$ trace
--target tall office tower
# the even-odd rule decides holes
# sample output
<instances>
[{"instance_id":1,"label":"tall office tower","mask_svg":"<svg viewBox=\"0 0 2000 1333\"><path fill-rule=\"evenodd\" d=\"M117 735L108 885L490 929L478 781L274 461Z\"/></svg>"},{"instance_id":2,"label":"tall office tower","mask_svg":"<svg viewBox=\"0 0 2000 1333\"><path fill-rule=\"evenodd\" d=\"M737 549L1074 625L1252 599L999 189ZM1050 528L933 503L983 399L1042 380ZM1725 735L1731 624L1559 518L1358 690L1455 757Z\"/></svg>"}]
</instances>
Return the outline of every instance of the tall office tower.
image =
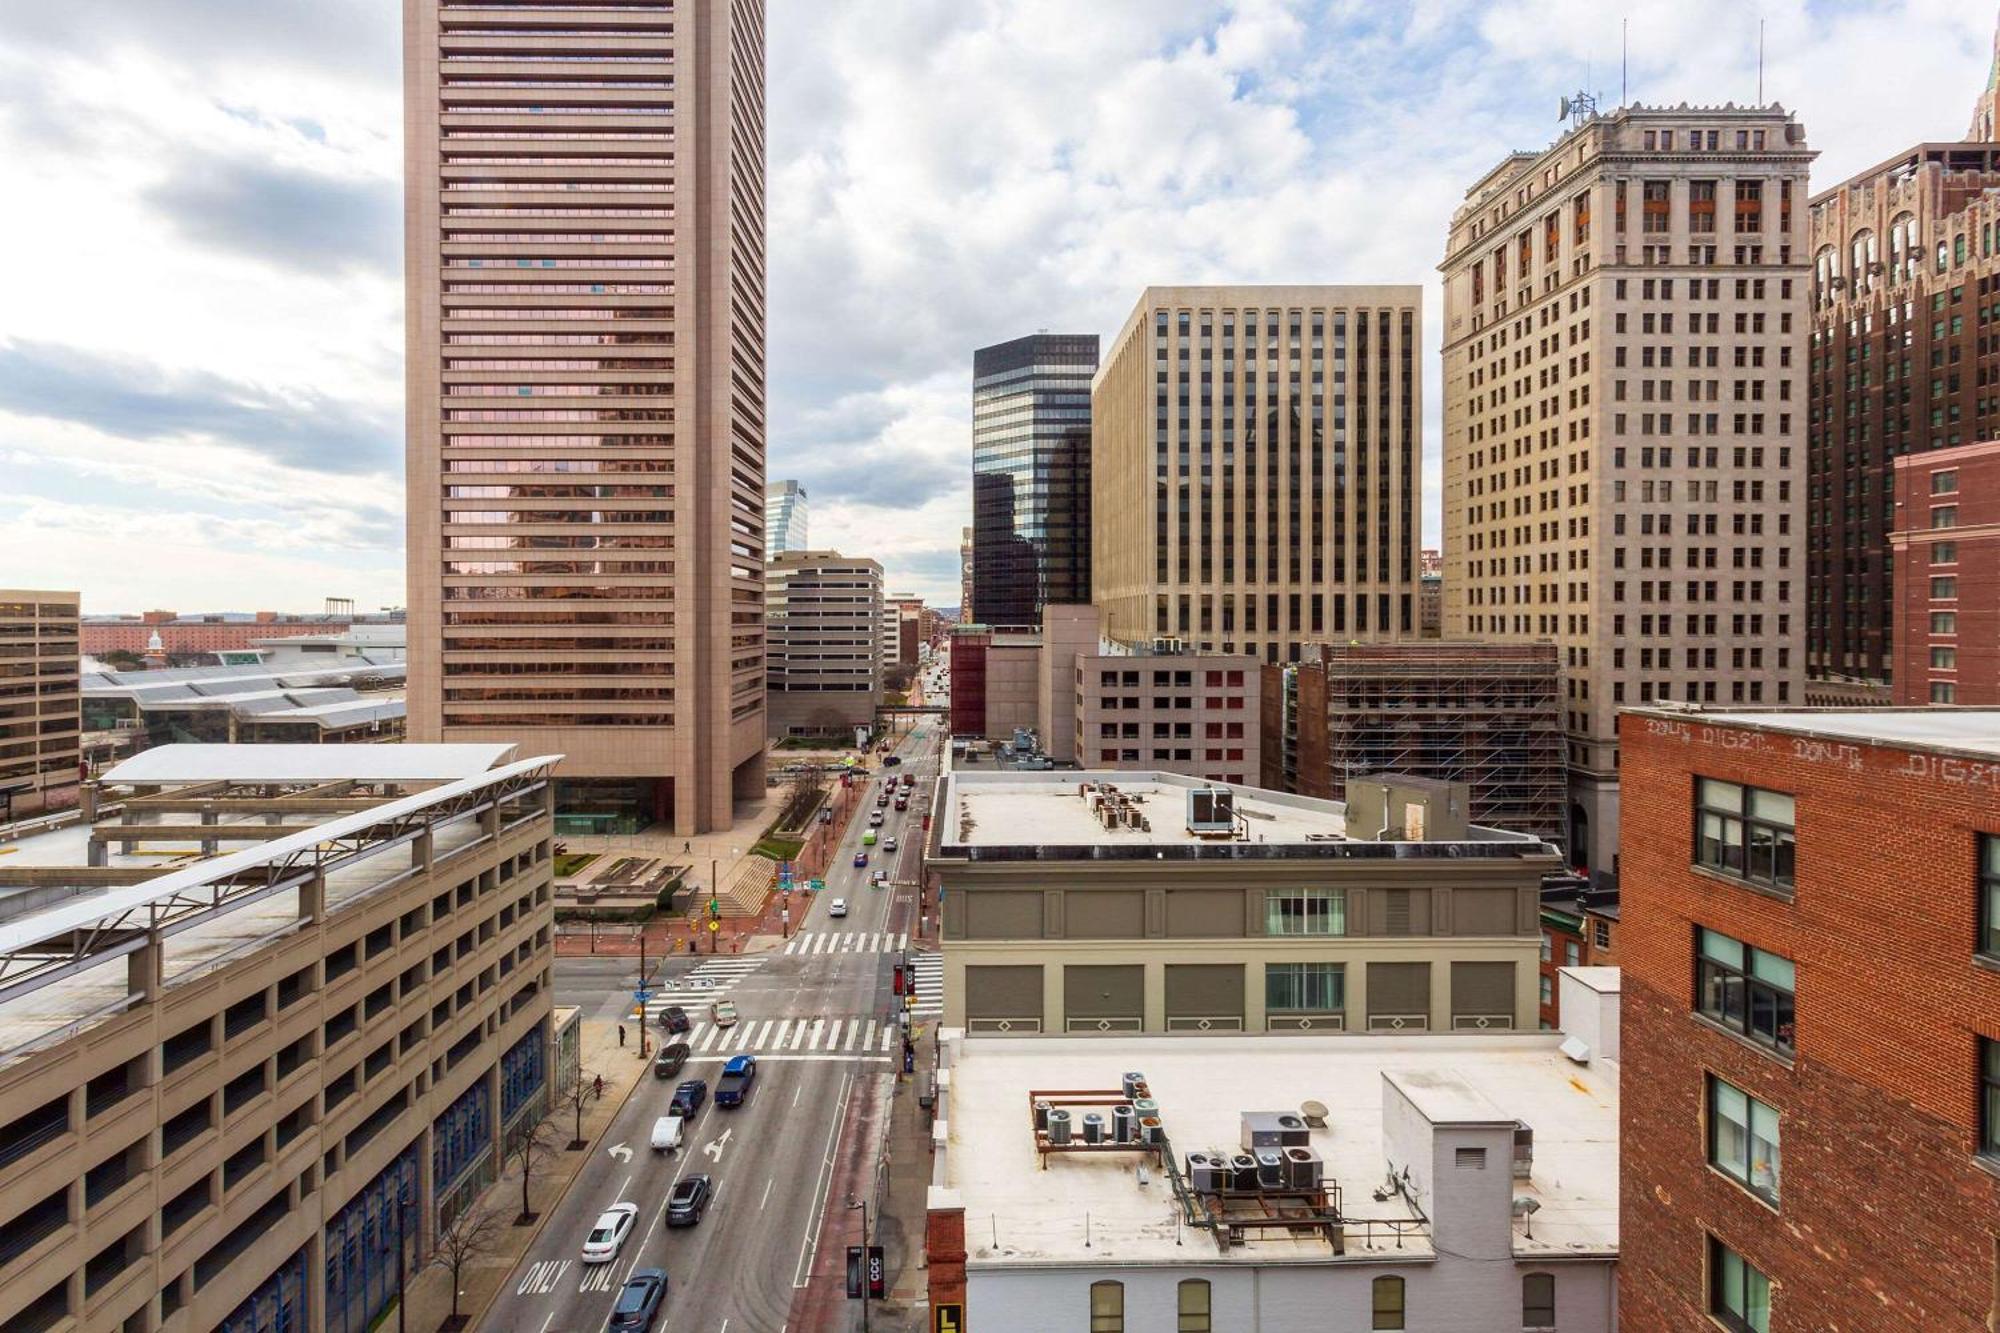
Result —
<instances>
[{"instance_id":1,"label":"tall office tower","mask_svg":"<svg viewBox=\"0 0 2000 1333\"><path fill-rule=\"evenodd\" d=\"M1411 286L1148 287L1117 337L1093 395L1093 594L1108 638L1128 644L1170 637L1201 653L1245 653L1271 662L1300 660L1304 644L1329 638L1374 641L1416 636L1421 442L1421 289Z\"/></svg>"},{"instance_id":2,"label":"tall office tower","mask_svg":"<svg viewBox=\"0 0 2000 1333\"><path fill-rule=\"evenodd\" d=\"M1044 605L1088 601L1091 575L1090 392L1099 353L1098 336L1037 334L974 351L972 621L1011 626L1038 626Z\"/></svg>"},{"instance_id":3,"label":"tall office tower","mask_svg":"<svg viewBox=\"0 0 2000 1333\"><path fill-rule=\"evenodd\" d=\"M856 726L872 726L882 683L882 568L876 561L827 551L787 552L773 559L767 572L768 714L772 737L843 735Z\"/></svg>"},{"instance_id":4,"label":"tall office tower","mask_svg":"<svg viewBox=\"0 0 2000 1333\"><path fill-rule=\"evenodd\" d=\"M733 795L759 793L765 736L762 565L764 482L764 41L762 0L632 0L601 10L560 3L405 0L410 739L515 742L531 752L564 754L558 798L565 814L621 827L657 818L686 833L729 825Z\"/></svg>"},{"instance_id":5,"label":"tall office tower","mask_svg":"<svg viewBox=\"0 0 2000 1333\"><path fill-rule=\"evenodd\" d=\"M1921 144L1810 199L1809 241L1813 267L1809 372L1807 689L1811 703L1886 702L1893 682L1892 587L1895 570L1888 535L1900 525L1894 507L1894 469L1897 457L2000 436L2000 397L1989 396L1990 296L2000 285L2000 142L1993 142L1989 108L1974 120L1981 141Z\"/></svg>"},{"instance_id":6,"label":"tall office tower","mask_svg":"<svg viewBox=\"0 0 2000 1333\"><path fill-rule=\"evenodd\" d=\"M1553 640L1561 648L1571 862L1615 875L1618 820L1617 709L1664 700L1781 704L1802 700L1805 583L1803 532L1805 397L1800 340L1808 319L1804 205L1810 153L1800 124L1781 108L1632 108L1583 114L1545 151L1512 153L1473 186L1454 216L1444 263L1444 637L1510 642Z\"/></svg>"},{"instance_id":7,"label":"tall office tower","mask_svg":"<svg viewBox=\"0 0 2000 1333\"><path fill-rule=\"evenodd\" d=\"M0 824L12 817L33 815L74 804L80 779L81 709L79 640L80 610L78 592L0 589Z\"/></svg>"},{"instance_id":8,"label":"tall office tower","mask_svg":"<svg viewBox=\"0 0 2000 1333\"><path fill-rule=\"evenodd\" d=\"M794 479L768 483L765 493L765 554L768 561L785 552L809 549L808 526L808 496L804 487Z\"/></svg>"}]
</instances>

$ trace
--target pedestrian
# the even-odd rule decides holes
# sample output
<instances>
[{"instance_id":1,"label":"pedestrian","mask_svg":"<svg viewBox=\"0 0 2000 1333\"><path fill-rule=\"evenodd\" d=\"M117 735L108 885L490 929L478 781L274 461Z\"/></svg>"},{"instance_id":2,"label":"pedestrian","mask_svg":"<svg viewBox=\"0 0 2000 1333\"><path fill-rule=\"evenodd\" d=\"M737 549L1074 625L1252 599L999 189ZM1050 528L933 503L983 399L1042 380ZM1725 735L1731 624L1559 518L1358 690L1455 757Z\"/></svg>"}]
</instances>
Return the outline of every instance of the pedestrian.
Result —
<instances>
[{"instance_id":1,"label":"pedestrian","mask_svg":"<svg viewBox=\"0 0 2000 1333\"><path fill-rule=\"evenodd\" d=\"M684 853L691 853L691 840L684 840Z\"/></svg>"},{"instance_id":2,"label":"pedestrian","mask_svg":"<svg viewBox=\"0 0 2000 1333\"><path fill-rule=\"evenodd\" d=\"M594 1089L596 1097L601 1100L603 1093L603 1080L601 1075L596 1075L594 1081Z\"/></svg>"},{"instance_id":3,"label":"pedestrian","mask_svg":"<svg viewBox=\"0 0 2000 1333\"><path fill-rule=\"evenodd\" d=\"M619 1045L622 1049L626 1043L626 1030L622 1022L617 1028Z\"/></svg>"}]
</instances>

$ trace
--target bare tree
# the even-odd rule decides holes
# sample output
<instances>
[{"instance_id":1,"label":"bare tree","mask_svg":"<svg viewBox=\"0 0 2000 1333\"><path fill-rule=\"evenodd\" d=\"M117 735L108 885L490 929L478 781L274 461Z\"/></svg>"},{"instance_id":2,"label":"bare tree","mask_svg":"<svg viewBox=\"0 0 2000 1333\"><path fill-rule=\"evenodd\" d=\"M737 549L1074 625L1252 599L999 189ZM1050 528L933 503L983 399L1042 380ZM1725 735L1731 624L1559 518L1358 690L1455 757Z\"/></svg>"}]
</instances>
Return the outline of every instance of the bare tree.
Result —
<instances>
[{"instance_id":1,"label":"bare tree","mask_svg":"<svg viewBox=\"0 0 2000 1333\"><path fill-rule=\"evenodd\" d=\"M813 772L798 774L789 781L775 826L777 830L796 830L804 827L816 808L824 798L829 783L823 774Z\"/></svg>"},{"instance_id":2,"label":"bare tree","mask_svg":"<svg viewBox=\"0 0 2000 1333\"><path fill-rule=\"evenodd\" d=\"M442 1327L446 1332L461 1328L464 1322L459 1312L459 1298L465 1271L477 1260L490 1254L498 1247L500 1218L493 1210L480 1208L473 1202L468 1202L446 1223L438 1228L428 1265L446 1269L450 1275L452 1287L452 1308L450 1317Z\"/></svg>"},{"instance_id":3,"label":"bare tree","mask_svg":"<svg viewBox=\"0 0 2000 1333\"><path fill-rule=\"evenodd\" d=\"M530 1205L530 1189L532 1178L555 1150L553 1126L549 1120L535 1119L524 1123L517 1131L510 1147L510 1157L521 1168L523 1187L523 1207L514 1225L529 1225L537 1218Z\"/></svg>"},{"instance_id":4,"label":"bare tree","mask_svg":"<svg viewBox=\"0 0 2000 1333\"><path fill-rule=\"evenodd\" d=\"M575 1135L567 1146L569 1151L577 1151L585 1146L581 1128L582 1116L587 1105L593 1098L593 1076L590 1071L579 1069L576 1078L558 1094L558 1104L573 1111L575 1116Z\"/></svg>"}]
</instances>

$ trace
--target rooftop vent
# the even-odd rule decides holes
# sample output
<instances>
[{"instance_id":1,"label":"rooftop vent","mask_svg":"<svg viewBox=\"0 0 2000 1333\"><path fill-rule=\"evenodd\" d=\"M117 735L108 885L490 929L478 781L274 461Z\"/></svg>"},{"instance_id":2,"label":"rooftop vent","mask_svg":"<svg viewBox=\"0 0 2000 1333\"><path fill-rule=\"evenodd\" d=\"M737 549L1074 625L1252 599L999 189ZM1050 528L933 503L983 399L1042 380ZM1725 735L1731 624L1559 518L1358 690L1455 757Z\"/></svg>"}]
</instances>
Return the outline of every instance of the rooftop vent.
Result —
<instances>
[{"instance_id":1,"label":"rooftop vent","mask_svg":"<svg viewBox=\"0 0 2000 1333\"><path fill-rule=\"evenodd\" d=\"M1199 787L1188 790L1187 827L1190 833L1205 834L1229 834L1234 828L1234 807L1233 792L1228 787Z\"/></svg>"}]
</instances>

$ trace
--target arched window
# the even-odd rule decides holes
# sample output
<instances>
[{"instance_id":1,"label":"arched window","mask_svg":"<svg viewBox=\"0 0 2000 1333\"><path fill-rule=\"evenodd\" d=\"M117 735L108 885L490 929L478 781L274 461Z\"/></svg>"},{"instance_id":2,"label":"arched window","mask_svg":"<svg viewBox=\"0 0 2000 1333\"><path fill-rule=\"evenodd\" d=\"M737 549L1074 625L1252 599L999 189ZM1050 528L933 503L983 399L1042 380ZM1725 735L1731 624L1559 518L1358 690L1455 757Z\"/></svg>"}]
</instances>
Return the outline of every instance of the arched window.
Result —
<instances>
[{"instance_id":1,"label":"arched window","mask_svg":"<svg viewBox=\"0 0 2000 1333\"><path fill-rule=\"evenodd\" d=\"M1891 222L1889 231L1890 273L1896 280L1900 281L1914 276L1920 259L1920 253L1916 219L1910 213L1901 213Z\"/></svg>"},{"instance_id":2,"label":"arched window","mask_svg":"<svg viewBox=\"0 0 2000 1333\"><path fill-rule=\"evenodd\" d=\"M1555 1277L1547 1273L1529 1273L1522 1277L1522 1325L1524 1329L1547 1329L1556 1327L1555 1295Z\"/></svg>"},{"instance_id":3,"label":"arched window","mask_svg":"<svg viewBox=\"0 0 2000 1333\"><path fill-rule=\"evenodd\" d=\"M1211 1304L1211 1286L1207 1280L1189 1279L1178 1282L1178 1316L1177 1333L1212 1333Z\"/></svg>"},{"instance_id":4,"label":"arched window","mask_svg":"<svg viewBox=\"0 0 2000 1333\"><path fill-rule=\"evenodd\" d=\"M1372 1286L1372 1315L1371 1330L1405 1330L1405 1286L1403 1278L1392 1276L1375 1277Z\"/></svg>"},{"instance_id":5,"label":"arched window","mask_svg":"<svg viewBox=\"0 0 2000 1333\"><path fill-rule=\"evenodd\" d=\"M1952 260L1955 266L1964 264L1968 256L1967 239L1964 233L1959 233L1954 236Z\"/></svg>"},{"instance_id":6,"label":"arched window","mask_svg":"<svg viewBox=\"0 0 2000 1333\"><path fill-rule=\"evenodd\" d=\"M1092 1283L1090 1287L1090 1333L1124 1333L1124 1290L1122 1282L1106 1280Z\"/></svg>"}]
</instances>

